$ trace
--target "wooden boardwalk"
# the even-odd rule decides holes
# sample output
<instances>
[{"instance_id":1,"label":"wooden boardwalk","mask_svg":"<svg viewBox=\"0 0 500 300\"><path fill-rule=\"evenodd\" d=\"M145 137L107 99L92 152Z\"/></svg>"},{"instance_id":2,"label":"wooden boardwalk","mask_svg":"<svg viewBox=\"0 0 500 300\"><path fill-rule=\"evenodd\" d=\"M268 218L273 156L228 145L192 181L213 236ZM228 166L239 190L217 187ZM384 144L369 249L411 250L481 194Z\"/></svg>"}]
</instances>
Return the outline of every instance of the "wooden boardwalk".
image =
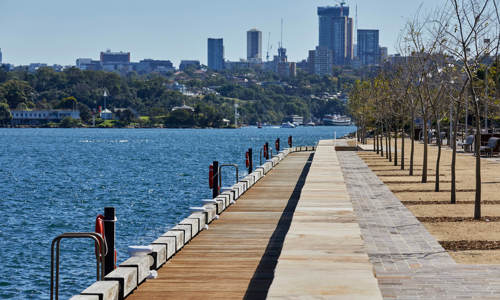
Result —
<instances>
[{"instance_id":1,"label":"wooden boardwalk","mask_svg":"<svg viewBox=\"0 0 500 300\"><path fill-rule=\"evenodd\" d=\"M359 226L355 218L332 141L322 141L316 152L299 152L291 154L250 189L221 215L220 219L213 222L208 230L204 230L161 268L157 279L147 281L126 299L250 299L283 298L302 299L306 298L325 299L382 299L361 239Z\"/></svg>"},{"instance_id":2,"label":"wooden boardwalk","mask_svg":"<svg viewBox=\"0 0 500 300\"><path fill-rule=\"evenodd\" d=\"M281 245L300 193L300 186L303 182L308 170L306 162L312 158L312 152L300 152L291 154L242 196L235 204L231 206L216 220L210 225L208 230L204 230L161 268L158 272L158 278L144 283L126 299L240 299L245 298L252 299L265 298L273 277L274 268L280 253Z\"/></svg>"}]
</instances>

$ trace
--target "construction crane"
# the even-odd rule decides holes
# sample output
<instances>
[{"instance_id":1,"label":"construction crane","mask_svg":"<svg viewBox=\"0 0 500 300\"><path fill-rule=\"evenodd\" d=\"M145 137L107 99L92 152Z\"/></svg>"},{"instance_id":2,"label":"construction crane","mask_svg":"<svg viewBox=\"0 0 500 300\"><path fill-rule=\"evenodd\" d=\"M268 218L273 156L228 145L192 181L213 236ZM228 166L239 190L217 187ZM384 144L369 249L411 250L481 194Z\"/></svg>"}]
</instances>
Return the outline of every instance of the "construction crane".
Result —
<instances>
[{"instance_id":1,"label":"construction crane","mask_svg":"<svg viewBox=\"0 0 500 300\"><path fill-rule=\"evenodd\" d=\"M272 50L272 45L270 44L271 32L269 32L268 36L267 51L266 55L266 59L268 62L270 57L269 55Z\"/></svg>"}]
</instances>

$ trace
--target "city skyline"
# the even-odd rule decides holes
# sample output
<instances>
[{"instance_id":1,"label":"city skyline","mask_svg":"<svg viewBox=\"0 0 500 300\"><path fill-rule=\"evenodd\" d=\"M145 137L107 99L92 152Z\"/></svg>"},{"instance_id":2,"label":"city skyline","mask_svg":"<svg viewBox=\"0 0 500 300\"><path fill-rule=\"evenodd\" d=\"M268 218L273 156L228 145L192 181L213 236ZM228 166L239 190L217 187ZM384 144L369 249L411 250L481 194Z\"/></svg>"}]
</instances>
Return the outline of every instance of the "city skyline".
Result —
<instances>
[{"instance_id":1,"label":"city skyline","mask_svg":"<svg viewBox=\"0 0 500 300\"><path fill-rule=\"evenodd\" d=\"M8 0L0 2L0 10L7 12L0 21L0 47L3 53L3 62L18 65L24 65L37 62L50 64L74 65L77 57L91 57L96 59L99 52L107 50L131 52L131 61L137 61L148 58L170 60L177 66L181 60L196 59L207 65L206 37L217 36L224 38L226 59L236 61L246 57L246 31L252 28L262 31L262 56L266 56L269 32L271 32L272 55L276 54L280 37L280 20L284 18L284 48L287 48L290 61L299 61L306 58L309 50L314 48L318 43L318 18L316 13L317 7L336 4L329 1L319 1L311 2L300 0L271 3L264 6L265 1L258 0L251 5L244 3L235 3L225 0L209 3L191 0L183 5L178 3L166 3L150 0L139 3L127 3L117 8L115 4L123 2L112 1L98 4L102 9L96 11L92 9L93 0L89 1L87 5L74 10L71 4L58 0L42 4L34 1L29 5L22 5L16 1ZM413 4L390 0L384 5L392 9L381 9L381 5L364 0L346 2L351 8L350 16L355 18L355 8L357 3L359 28L376 28L380 30L380 44L388 47L390 53L395 53L394 46L397 35L407 19L413 15L422 2L427 10L435 7L437 3L426 0ZM211 13L215 10L221 12L216 19ZM168 8L169 14L163 16L162 8ZM193 10L190 4L197 5L199 9ZM284 2L287 6L286 10L281 8ZM374 9L381 12L373 15ZM133 17L133 22L126 21Z\"/></svg>"}]
</instances>

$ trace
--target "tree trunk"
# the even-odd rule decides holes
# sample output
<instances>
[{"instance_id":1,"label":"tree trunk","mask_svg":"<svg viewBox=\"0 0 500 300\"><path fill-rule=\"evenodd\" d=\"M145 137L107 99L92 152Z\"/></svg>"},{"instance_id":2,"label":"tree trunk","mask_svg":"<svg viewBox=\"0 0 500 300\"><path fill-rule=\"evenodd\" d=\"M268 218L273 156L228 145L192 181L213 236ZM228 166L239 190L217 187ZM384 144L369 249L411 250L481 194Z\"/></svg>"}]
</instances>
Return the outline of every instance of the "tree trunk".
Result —
<instances>
[{"instance_id":1,"label":"tree trunk","mask_svg":"<svg viewBox=\"0 0 500 300\"><path fill-rule=\"evenodd\" d=\"M481 159L480 155L481 137L481 130L480 115L479 104L476 99L476 96L474 96L474 102L476 130L475 144L476 160L476 173L475 175L476 183L475 200L474 219L479 220L481 217ZM473 91L472 93L474 95L476 94ZM473 89L472 84L471 85L471 89Z\"/></svg>"},{"instance_id":2,"label":"tree trunk","mask_svg":"<svg viewBox=\"0 0 500 300\"><path fill-rule=\"evenodd\" d=\"M459 116L460 104L458 104L456 109L455 116L455 123L454 121L453 126L452 147L452 152L451 173L451 204L456 204L456 157L457 151L456 146L458 126L458 120Z\"/></svg>"},{"instance_id":3,"label":"tree trunk","mask_svg":"<svg viewBox=\"0 0 500 300\"><path fill-rule=\"evenodd\" d=\"M387 132L388 138L388 156L389 162L392 162L392 134L391 136L392 129L389 123L388 124L387 128L388 128Z\"/></svg>"},{"instance_id":4,"label":"tree trunk","mask_svg":"<svg viewBox=\"0 0 500 300\"><path fill-rule=\"evenodd\" d=\"M385 127L385 142L386 150L385 148L386 156L385 154L387 160L388 158L389 160L389 153L388 136L388 129L386 125Z\"/></svg>"},{"instance_id":5,"label":"tree trunk","mask_svg":"<svg viewBox=\"0 0 500 300\"><path fill-rule=\"evenodd\" d=\"M412 108L411 115L411 124L410 128L411 132L411 141L410 160L410 166L409 175L412 176L414 175L414 153L415 147L414 143L415 139L415 131L414 124L415 122L414 111Z\"/></svg>"},{"instance_id":6,"label":"tree trunk","mask_svg":"<svg viewBox=\"0 0 500 300\"><path fill-rule=\"evenodd\" d=\"M398 156L397 145L397 140L398 130L396 129L395 128L394 145L394 166L397 166L398 164L398 158L397 154Z\"/></svg>"},{"instance_id":7,"label":"tree trunk","mask_svg":"<svg viewBox=\"0 0 500 300\"><path fill-rule=\"evenodd\" d=\"M380 154L382 158L384 155L383 139L383 126L381 123L380 136Z\"/></svg>"},{"instance_id":8,"label":"tree trunk","mask_svg":"<svg viewBox=\"0 0 500 300\"><path fill-rule=\"evenodd\" d=\"M379 138L378 134L379 130L378 126L377 126L374 131L374 146L376 150L376 154L379 154ZM375 146L376 144L376 148Z\"/></svg>"},{"instance_id":9,"label":"tree trunk","mask_svg":"<svg viewBox=\"0 0 500 300\"><path fill-rule=\"evenodd\" d=\"M404 170L405 168L405 136L404 125L401 126L403 126L401 132L401 149L401 170Z\"/></svg>"},{"instance_id":10,"label":"tree trunk","mask_svg":"<svg viewBox=\"0 0 500 300\"><path fill-rule=\"evenodd\" d=\"M439 166L440 168L441 149L441 141L440 126L440 122L436 117L438 135L437 138L438 153L437 156L435 172L436 172L435 179L435 192L439 192L440 190L440 174Z\"/></svg>"},{"instance_id":11,"label":"tree trunk","mask_svg":"<svg viewBox=\"0 0 500 300\"><path fill-rule=\"evenodd\" d=\"M424 122L423 127L424 145L423 158L422 175L421 182L426 184L427 180L427 166L428 160L427 162L428 154L428 128L427 119L424 113L423 122Z\"/></svg>"}]
</instances>

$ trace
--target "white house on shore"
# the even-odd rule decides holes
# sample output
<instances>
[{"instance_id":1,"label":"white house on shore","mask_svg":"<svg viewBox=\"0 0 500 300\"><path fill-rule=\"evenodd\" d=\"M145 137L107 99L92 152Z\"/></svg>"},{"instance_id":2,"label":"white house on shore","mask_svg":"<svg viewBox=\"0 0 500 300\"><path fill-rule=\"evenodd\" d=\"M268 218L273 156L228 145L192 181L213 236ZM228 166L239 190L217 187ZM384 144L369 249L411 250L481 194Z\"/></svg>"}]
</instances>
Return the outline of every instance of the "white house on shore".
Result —
<instances>
[{"instance_id":1,"label":"white house on shore","mask_svg":"<svg viewBox=\"0 0 500 300\"><path fill-rule=\"evenodd\" d=\"M12 125L39 125L44 124L50 122L59 122L65 118L70 117L74 119L80 119L80 110L11 110L12 118Z\"/></svg>"}]
</instances>

